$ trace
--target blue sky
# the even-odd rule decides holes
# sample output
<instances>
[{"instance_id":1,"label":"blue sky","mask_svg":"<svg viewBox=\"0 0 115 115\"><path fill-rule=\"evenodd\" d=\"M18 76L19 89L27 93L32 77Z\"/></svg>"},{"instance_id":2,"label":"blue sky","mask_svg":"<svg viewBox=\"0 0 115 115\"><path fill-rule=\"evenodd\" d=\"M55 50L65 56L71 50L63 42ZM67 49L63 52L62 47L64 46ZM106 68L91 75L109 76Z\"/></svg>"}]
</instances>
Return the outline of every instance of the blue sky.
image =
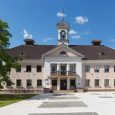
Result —
<instances>
[{"instance_id":1,"label":"blue sky","mask_svg":"<svg viewBox=\"0 0 115 115\"><path fill-rule=\"evenodd\" d=\"M65 19L70 25L71 31L69 36L70 44L85 45L89 45L92 39L99 39L103 41L102 44L111 47L115 48L115 0L0 0L0 18L9 23L10 31L11 32L13 36L10 41L11 44L10 47L14 47L25 43L23 42L24 38L24 30L30 34L36 42L38 44L57 44L57 30L56 25L61 19L60 14L63 9L66 16L65 15ZM57 15L58 12L58 17Z\"/></svg>"}]
</instances>

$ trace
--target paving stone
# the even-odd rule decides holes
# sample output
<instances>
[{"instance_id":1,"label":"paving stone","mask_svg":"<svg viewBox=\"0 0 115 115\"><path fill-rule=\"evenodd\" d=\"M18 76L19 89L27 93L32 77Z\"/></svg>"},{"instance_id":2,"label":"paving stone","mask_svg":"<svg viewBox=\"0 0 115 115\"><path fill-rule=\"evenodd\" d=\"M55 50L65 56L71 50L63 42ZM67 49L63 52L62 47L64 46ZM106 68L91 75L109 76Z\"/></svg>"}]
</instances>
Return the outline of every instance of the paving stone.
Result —
<instances>
[{"instance_id":1,"label":"paving stone","mask_svg":"<svg viewBox=\"0 0 115 115\"><path fill-rule=\"evenodd\" d=\"M38 113L32 114L28 114L31 115L100 115L95 112L81 112L79 113L40 113L36 114Z\"/></svg>"},{"instance_id":2,"label":"paving stone","mask_svg":"<svg viewBox=\"0 0 115 115\"><path fill-rule=\"evenodd\" d=\"M50 96L49 100L65 100L74 99L78 99L78 98L74 96L70 97L58 97L60 96L56 97L57 96L53 97L55 96L51 97Z\"/></svg>"},{"instance_id":3,"label":"paving stone","mask_svg":"<svg viewBox=\"0 0 115 115\"><path fill-rule=\"evenodd\" d=\"M58 92L56 95L56 93L52 95L57 96L62 96L66 95L69 96L73 95L74 97L74 94L66 94L62 93L58 94Z\"/></svg>"},{"instance_id":4,"label":"paving stone","mask_svg":"<svg viewBox=\"0 0 115 115\"><path fill-rule=\"evenodd\" d=\"M68 101L64 102L44 102L41 106L40 104L39 108L53 108L62 107L60 108L65 107L88 107L84 102L80 101Z\"/></svg>"}]
</instances>

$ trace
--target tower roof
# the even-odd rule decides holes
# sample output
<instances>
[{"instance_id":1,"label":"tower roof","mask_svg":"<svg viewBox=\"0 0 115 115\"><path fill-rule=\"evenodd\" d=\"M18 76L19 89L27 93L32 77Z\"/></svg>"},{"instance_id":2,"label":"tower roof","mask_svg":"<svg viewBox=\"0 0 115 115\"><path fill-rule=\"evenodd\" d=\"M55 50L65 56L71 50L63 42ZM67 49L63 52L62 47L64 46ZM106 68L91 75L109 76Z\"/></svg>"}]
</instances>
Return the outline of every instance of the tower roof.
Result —
<instances>
[{"instance_id":1,"label":"tower roof","mask_svg":"<svg viewBox=\"0 0 115 115\"><path fill-rule=\"evenodd\" d=\"M70 27L68 23L63 19L64 20L61 20L58 24L57 22L57 27L64 27L69 28Z\"/></svg>"}]
</instances>

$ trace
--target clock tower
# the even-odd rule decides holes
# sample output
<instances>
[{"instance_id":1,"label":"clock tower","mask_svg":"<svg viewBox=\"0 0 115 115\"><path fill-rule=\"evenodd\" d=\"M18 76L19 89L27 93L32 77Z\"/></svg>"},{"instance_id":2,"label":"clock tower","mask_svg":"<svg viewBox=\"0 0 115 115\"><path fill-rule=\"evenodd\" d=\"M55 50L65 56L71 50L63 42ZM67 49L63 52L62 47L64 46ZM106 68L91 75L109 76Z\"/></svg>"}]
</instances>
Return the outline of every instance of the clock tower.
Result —
<instances>
[{"instance_id":1,"label":"clock tower","mask_svg":"<svg viewBox=\"0 0 115 115\"><path fill-rule=\"evenodd\" d=\"M65 45L69 45L69 41L68 37L69 31L70 28L68 23L64 21L66 20L62 19L59 23L57 23L58 37L58 45L65 44Z\"/></svg>"}]
</instances>

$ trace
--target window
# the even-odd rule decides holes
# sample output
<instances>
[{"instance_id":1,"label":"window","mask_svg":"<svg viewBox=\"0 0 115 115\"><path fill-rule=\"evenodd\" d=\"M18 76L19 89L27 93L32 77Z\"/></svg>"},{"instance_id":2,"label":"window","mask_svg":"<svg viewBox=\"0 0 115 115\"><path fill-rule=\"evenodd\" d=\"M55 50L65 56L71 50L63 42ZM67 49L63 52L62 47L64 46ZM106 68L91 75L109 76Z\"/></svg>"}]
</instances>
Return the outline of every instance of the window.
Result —
<instances>
[{"instance_id":1,"label":"window","mask_svg":"<svg viewBox=\"0 0 115 115\"><path fill-rule=\"evenodd\" d=\"M27 81L27 87L31 87L32 85L32 81L33 80L29 79Z\"/></svg>"},{"instance_id":2,"label":"window","mask_svg":"<svg viewBox=\"0 0 115 115\"><path fill-rule=\"evenodd\" d=\"M41 72L42 70L42 66L41 65L37 65L37 72Z\"/></svg>"},{"instance_id":3,"label":"window","mask_svg":"<svg viewBox=\"0 0 115 115\"><path fill-rule=\"evenodd\" d=\"M21 55L25 55L25 52L22 51L20 54Z\"/></svg>"},{"instance_id":4,"label":"window","mask_svg":"<svg viewBox=\"0 0 115 115\"><path fill-rule=\"evenodd\" d=\"M99 86L99 79L95 79L95 86Z\"/></svg>"},{"instance_id":5,"label":"window","mask_svg":"<svg viewBox=\"0 0 115 115\"><path fill-rule=\"evenodd\" d=\"M21 81L21 79L17 79L16 82L16 86L22 86Z\"/></svg>"},{"instance_id":6,"label":"window","mask_svg":"<svg viewBox=\"0 0 115 115\"><path fill-rule=\"evenodd\" d=\"M51 64L51 72L56 72L57 70L57 64Z\"/></svg>"},{"instance_id":7,"label":"window","mask_svg":"<svg viewBox=\"0 0 115 115\"><path fill-rule=\"evenodd\" d=\"M90 81L91 80L87 79L85 81L85 86L90 86Z\"/></svg>"},{"instance_id":8,"label":"window","mask_svg":"<svg viewBox=\"0 0 115 115\"><path fill-rule=\"evenodd\" d=\"M17 67L19 68L16 68L16 72L21 72L21 67Z\"/></svg>"},{"instance_id":9,"label":"window","mask_svg":"<svg viewBox=\"0 0 115 115\"><path fill-rule=\"evenodd\" d=\"M66 54L66 52L65 51L61 51L60 54Z\"/></svg>"},{"instance_id":10,"label":"window","mask_svg":"<svg viewBox=\"0 0 115 115\"><path fill-rule=\"evenodd\" d=\"M66 38L66 34L64 30L63 29L60 33L60 37L62 41L63 40Z\"/></svg>"},{"instance_id":11,"label":"window","mask_svg":"<svg viewBox=\"0 0 115 115\"><path fill-rule=\"evenodd\" d=\"M75 80L74 79L72 80L71 78L70 82L70 86L76 86Z\"/></svg>"},{"instance_id":12,"label":"window","mask_svg":"<svg viewBox=\"0 0 115 115\"><path fill-rule=\"evenodd\" d=\"M115 64L114 66L114 73L115 71Z\"/></svg>"},{"instance_id":13,"label":"window","mask_svg":"<svg viewBox=\"0 0 115 115\"><path fill-rule=\"evenodd\" d=\"M70 72L76 72L76 65L75 64L71 64L70 67Z\"/></svg>"},{"instance_id":14,"label":"window","mask_svg":"<svg viewBox=\"0 0 115 115\"><path fill-rule=\"evenodd\" d=\"M42 86L42 81L43 80L39 79L37 81L37 86Z\"/></svg>"},{"instance_id":15,"label":"window","mask_svg":"<svg viewBox=\"0 0 115 115\"><path fill-rule=\"evenodd\" d=\"M6 82L6 85L10 87L12 85L11 81Z\"/></svg>"},{"instance_id":16,"label":"window","mask_svg":"<svg viewBox=\"0 0 115 115\"><path fill-rule=\"evenodd\" d=\"M109 86L109 79L105 79L104 82L104 86Z\"/></svg>"},{"instance_id":17,"label":"window","mask_svg":"<svg viewBox=\"0 0 115 115\"><path fill-rule=\"evenodd\" d=\"M109 72L109 65L104 65L104 70L105 72Z\"/></svg>"},{"instance_id":18,"label":"window","mask_svg":"<svg viewBox=\"0 0 115 115\"><path fill-rule=\"evenodd\" d=\"M100 68L100 66L99 65L95 65L94 68L94 72L99 72Z\"/></svg>"},{"instance_id":19,"label":"window","mask_svg":"<svg viewBox=\"0 0 115 115\"><path fill-rule=\"evenodd\" d=\"M26 72L31 72L31 65L27 65L26 68Z\"/></svg>"},{"instance_id":20,"label":"window","mask_svg":"<svg viewBox=\"0 0 115 115\"><path fill-rule=\"evenodd\" d=\"M90 72L90 65L85 65L85 72Z\"/></svg>"},{"instance_id":21,"label":"window","mask_svg":"<svg viewBox=\"0 0 115 115\"><path fill-rule=\"evenodd\" d=\"M52 86L57 86L57 80L52 80Z\"/></svg>"},{"instance_id":22,"label":"window","mask_svg":"<svg viewBox=\"0 0 115 115\"><path fill-rule=\"evenodd\" d=\"M115 85L115 78L114 80L114 87Z\"/></svg>"}]
</instances>

